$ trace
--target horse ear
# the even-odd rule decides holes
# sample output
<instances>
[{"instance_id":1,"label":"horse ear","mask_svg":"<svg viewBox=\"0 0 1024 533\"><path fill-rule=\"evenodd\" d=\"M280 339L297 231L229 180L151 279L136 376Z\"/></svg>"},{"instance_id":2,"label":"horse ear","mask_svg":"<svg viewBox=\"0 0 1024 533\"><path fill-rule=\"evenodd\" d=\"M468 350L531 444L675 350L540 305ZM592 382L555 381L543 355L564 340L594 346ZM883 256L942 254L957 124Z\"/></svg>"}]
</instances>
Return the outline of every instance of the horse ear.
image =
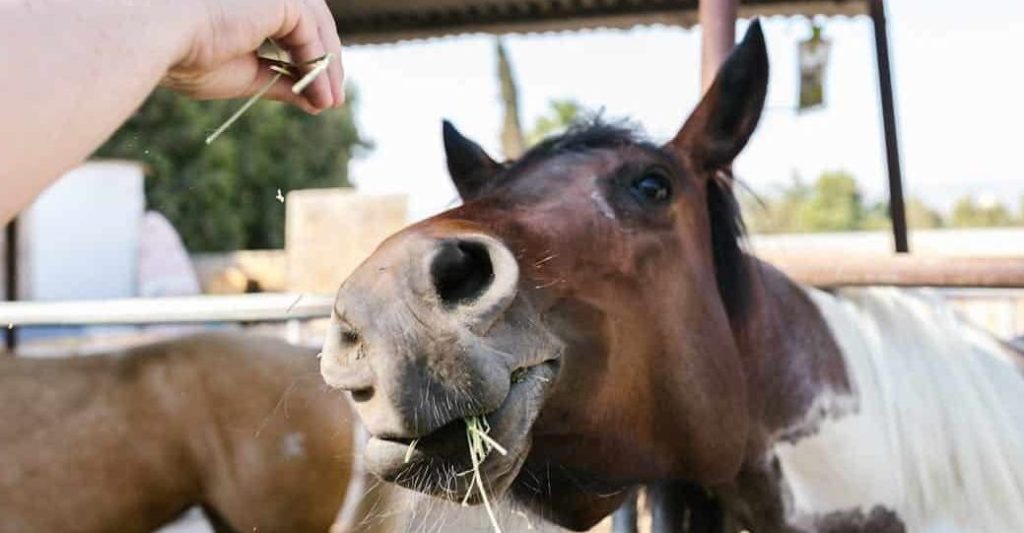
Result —
<instances>
[{"instance_id":1,"label":"horse ear","mask_svg":"<svg viewBox=\"0 0 1024 533\"><path fill-rule=\"evenodd\" d=\"M464 201L474 198L500 169L501 165L495 161L477 144L464 136L448 121L443 120L443 139L449 173L460 195Z\"/></svg>"},{"instance_id":2,"label":"horse ear","mask_svg":"<svg viewBox=\"0 0 1024 533\"><path fill-rule=\"evenodd\" d=\"M769 70L767 52L760 21L755 19L749 26L743 40L736 46L720 69L714 81L677 135L667 147L693 162L703 169L718 169L728 167L743 148L754 131L762 111L766 95Z\"/></svg>"}]
</instances>

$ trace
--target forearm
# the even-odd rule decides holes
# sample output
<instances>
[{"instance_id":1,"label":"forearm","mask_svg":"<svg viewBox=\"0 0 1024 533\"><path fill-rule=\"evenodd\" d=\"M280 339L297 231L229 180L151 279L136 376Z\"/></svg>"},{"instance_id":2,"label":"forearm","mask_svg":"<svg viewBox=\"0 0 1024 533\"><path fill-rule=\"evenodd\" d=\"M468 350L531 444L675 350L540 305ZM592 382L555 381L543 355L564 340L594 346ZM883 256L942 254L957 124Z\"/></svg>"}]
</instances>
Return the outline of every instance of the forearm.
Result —
<instances>
[{"instance_id":1,"label":"forearm","mask_svg":"<svg viewBox=\"0 0 1024 533\"><path fill-rule=\"evenodd\" d=\"M0 54L0 71L6 79L0 88L0 224L10 219L61 174L87 157L140 105L172 65L185 54L189 41L189 22L185 0L167 2L158 0L0 0L0 32L5 48Z\"/></svg>"}]
</instances>

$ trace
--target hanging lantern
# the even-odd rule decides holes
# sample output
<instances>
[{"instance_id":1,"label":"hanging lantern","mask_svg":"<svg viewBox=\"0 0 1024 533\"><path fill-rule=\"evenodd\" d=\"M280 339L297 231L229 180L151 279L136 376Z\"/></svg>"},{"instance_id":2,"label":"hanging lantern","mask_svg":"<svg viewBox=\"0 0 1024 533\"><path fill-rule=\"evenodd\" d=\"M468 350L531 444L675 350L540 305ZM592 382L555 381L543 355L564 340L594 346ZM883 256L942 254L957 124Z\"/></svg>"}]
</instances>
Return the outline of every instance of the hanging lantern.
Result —
<instances>
[{"instance_id":1,"label":"hanging lantern","mask_svg":"<svg viewBox=\"0 0 1024 533\"><path fill-rule=\"evenodd\" d=\"M798 44L798 54L800 73L799 96L798 111L812 110L824 106L824 82L831 44L829 40L822 37L822 27L812 22L812 33L810 37Z\"/></svg>"}]
</instances>

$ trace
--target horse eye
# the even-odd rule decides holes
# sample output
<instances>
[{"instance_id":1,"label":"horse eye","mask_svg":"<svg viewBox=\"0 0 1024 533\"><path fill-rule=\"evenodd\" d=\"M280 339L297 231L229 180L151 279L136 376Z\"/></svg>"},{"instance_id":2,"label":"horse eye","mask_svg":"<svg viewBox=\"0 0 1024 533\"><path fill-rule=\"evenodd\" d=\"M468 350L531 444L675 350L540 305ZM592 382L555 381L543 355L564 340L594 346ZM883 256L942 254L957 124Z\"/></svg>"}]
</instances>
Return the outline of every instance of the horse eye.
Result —
<instances>
[{"instance_id":1,"label":"horse eye","mask_svg":"<svg viewBox=\"0 0 1024 533\"><path fill-rule=\"evenodd\" d=\"M634 194L642 200L652 203L662 203L668 200L671 195L671 187L668 179L664 175L653 173L649 173L643 175L632 183L631 188Z\"/></svg>"}]
</instances>

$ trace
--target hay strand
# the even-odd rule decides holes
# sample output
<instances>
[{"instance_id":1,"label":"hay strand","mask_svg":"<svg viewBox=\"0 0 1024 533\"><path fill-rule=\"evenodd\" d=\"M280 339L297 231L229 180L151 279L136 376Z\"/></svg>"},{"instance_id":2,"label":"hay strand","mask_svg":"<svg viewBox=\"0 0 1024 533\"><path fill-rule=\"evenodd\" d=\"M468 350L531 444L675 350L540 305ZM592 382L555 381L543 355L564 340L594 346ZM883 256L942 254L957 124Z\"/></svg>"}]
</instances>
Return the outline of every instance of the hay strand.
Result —
<instances>
[{"instance_id":1,"label":"hay strand","mask_svg":"<svg viewBox=\"0 0 1024 533\"><path fill-rule=\"evenodd\" d=\"M280 71L275 71L274 77L250 98L218 128L205 139L205 144L209 145L228 129L232 125L253 105L268 92L271 88L283 75Z\"/></svg>"},{"instance_id":2,"label":"hay strand","mask_svg":"<svg viewBox=\"0 0 1024 533\"><path fill-rule=\"evenodd\" d=\"M473 476L466 493L461 503L464 506L468 505L468 501L474 490L478 490L495 533L502 533L485 486L480 468L489 453L493 450L507 456L508 451L494 439L489 436L490 427L485 417L479 416L465 417L467 442L472 466L471 470L457 474L461 476L469 474ZM405 454L404 463L410 463L419 439L414 439L410 443Z\"/></svg>"},{"instance_id":3,"label":"hay strand","mask_svg":"<svg viewBox=\"0 0 1024 533\"><path fill-rule=\"evenodd\" d=\"M503 456L507 456L508 454L507 450L485 432L481 431L475 426L468 426L468 430L472 432L481 439L491 448L497 451Z\"/></svg>"},{"instance_id":4,"label":"hay strand","mask_svg":"<svg viewBox=\"0 0 1024 533\"><path fill-rule=\"evenodd\" d=\"M405 455L404 459L404 463L409 463L414 452L419 439L413 439L410 443Z\"/></svg>"},{"instance_id":5,"label":"hay strand","mask_svg":"<svg viewBox=\"0 0 1024 533\"><path fill-rule=\"evenodd\" d=\"M475 485L480 494L490 521L495 533L501 533L501 529L498 523L487 493L480 470L480 466L484 461L491 449L502 451L503 455L508 454L500 445L496 447L489 443L498 444L486 434L491 430L485 418L474 416L465 418L467 441L469 447L470 457L473 467L473 479L462 503L466 505L469 497Z\"/></svg>"},{"instance_id":6,"label":"hay strand","mask_svg":"<svg viewBox=\"0 0 1024 533\"><path fill-rule=\"evenodd\" d=\"M253 105L266 94L275 83L283 76L294 77L296 68L300 66L311 65L311 69L297 82L292 87L293 94L299 94L311 83L327 69L334 57L331 52L319 58L297 65L291 62L291 56L272 40L268 39L261 46L257 54L260 59L270 63L269 69L275 73L274 77L250 98L218 128L206 138L205 144L209 145L220 136L229 128Z\"/></svg>"},{"instance_id":7,"label":"hay strand","mask_svg":"<svg viewBox=\"0 0 1024 533\"><path fill-rule=\"evenodd\" d=\"M312 82L327 69L334 57L333 53L329 53L324 56L312 62L313 68L308 72L298 81L292 87L292 93L298 95Z\"/></svg>"}]
</instances>

